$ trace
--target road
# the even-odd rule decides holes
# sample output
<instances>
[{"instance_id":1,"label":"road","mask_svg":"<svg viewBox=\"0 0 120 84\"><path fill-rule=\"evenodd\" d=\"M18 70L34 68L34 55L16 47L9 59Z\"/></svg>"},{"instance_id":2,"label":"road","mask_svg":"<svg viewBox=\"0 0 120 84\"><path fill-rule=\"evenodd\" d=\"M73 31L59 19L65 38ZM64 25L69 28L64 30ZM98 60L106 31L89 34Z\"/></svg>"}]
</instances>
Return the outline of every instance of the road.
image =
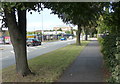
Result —
<instances>
[{"instance_id":1,"label":"road","mask_svg":"<svg viewBox=\"0 0 120 84\"><path fill-rule=\"evenodd\" d=\"M75 43L75 39L72 40L62 41L49 42L43 43L41 43L43 44L39 46L35 46L27 47L28 59L30 59L41 55L55 50L60 48L63 47L67 46L67 45ZM15 57L12 45L0 45L0 64L2 64L0 68L1 69L2 69L11 65L15 64Z\"/></svg>"}]
</instances>

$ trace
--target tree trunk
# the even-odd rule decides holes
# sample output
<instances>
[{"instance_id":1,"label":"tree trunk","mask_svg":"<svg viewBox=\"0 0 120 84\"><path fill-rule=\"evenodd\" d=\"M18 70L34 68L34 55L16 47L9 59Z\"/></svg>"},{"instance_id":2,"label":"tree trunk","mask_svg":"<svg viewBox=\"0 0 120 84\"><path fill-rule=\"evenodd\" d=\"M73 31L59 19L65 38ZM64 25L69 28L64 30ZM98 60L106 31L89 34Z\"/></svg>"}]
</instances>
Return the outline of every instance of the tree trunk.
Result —
<instances>
[{"instance_id":1,"label":"tree trunk","mask_svg":"<svg viewBox=\"0 0 120 84\"><path fill-rule=\"evenodd\" d=\"M92 33L90 31L90 38L92 38Z\"/></svg>"},{"instance_id":2,"label":"tree trunk","mask_svg":"<svg viewBox=\"0 0 120 84\"><path fill-rule=\"evenodd\" d=\"M81 45L80 38L81 32L82 30L81 25L78 25L78 31L76 33L77 36L76 41L76 45Z\"/></svg>"},{"instance_id":3,"label":"tree trunk","mask_svg":"<svg viewBox=\"0 0 120 84\"><path fill-rule=\"evenodd\" d=\"M19 74L23 76L25 76L31 73L31 72L28 66L27 59L26 44L26 10L22 10L18 11L18 22L17 24L15 13L15 11L12 11L8 12L7 9L4 9L4 11L7 23L8 28L10 35L11 40L15 54L16 64L16 70L17 74Z\"/></svg>"},{"instance_id":4,"label":"tree trunk","mask_svg":"<svg viewBox=\"0 0 120 84\"><path fill-rule=\"evenodd\" d=\"M71 26L71 34L73 34L73 28Z\"/></svg>"},{"instance_id":5,"label":"tree trunk","mask_svg":"<svg viewBox=\"0 0 120 84\"><path fill-rule=\"evenodd\" d=\"M88 38L88 31L85 27L85 39L87 42Z\"/></svg>"}]
</instances>

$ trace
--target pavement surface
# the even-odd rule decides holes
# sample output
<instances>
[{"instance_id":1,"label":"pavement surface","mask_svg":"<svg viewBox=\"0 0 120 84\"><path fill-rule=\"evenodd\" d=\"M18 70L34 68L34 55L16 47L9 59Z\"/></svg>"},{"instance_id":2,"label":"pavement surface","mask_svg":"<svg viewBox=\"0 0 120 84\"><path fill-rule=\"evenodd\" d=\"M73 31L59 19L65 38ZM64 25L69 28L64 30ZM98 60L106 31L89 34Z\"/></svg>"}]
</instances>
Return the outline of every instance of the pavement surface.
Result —
<instances>
[{"instance_id":1,"label":"pavement surface","mask_svg":"<svg viewBox=\"0 0 120 84\"><path fill-rule=\"evenodd\" d=\"M103 79L102 64L103 66L102 60L102 56L99 49L98 42L94 40L95 41L91 41L81 53L80 56L78 56L71 66L67 69L61 77L59 81L58 79L58 82L104 82Z\"/></svg>"},{"instance_id":2,"label":"pavement surface","mask_svg":"<svg viewBox=\"0 0 120 84\"><path fill-rule=\"evenodd\" d=\"M73 40L60 41L50 42L42 42L42 45L38 46L33 46L27 47L27 51L28 57L26 58L31 59L33 58L41 55L55 50L66 46L71 44L75 43L75 39L71 39ZM14 64L15 64L15 57L13 49L13 46L11 45L0 45L0 69L2 69Z\"/></svg>"}]
</instances>

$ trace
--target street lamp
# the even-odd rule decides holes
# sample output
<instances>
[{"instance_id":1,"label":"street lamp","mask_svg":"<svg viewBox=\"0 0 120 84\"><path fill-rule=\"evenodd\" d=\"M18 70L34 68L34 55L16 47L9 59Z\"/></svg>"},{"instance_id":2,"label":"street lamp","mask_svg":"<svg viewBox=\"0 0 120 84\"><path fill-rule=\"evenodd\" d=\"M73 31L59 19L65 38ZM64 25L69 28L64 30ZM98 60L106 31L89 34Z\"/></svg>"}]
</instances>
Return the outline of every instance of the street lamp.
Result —
<instances>
[{"instance_id":1,"label":"street lamp","mask_svg":"<svg viewBox=\"0 0 120 84\"><path fill-rule=\"evenodd\" d=\"M42 41L44 41L44 35L43 24L43 10L42 12Z\"/></svg>"},{"instance_id":2,"label":"street lamp","mask_svg":"<svg viewBox=\"0 0 120 84\"><path fill-rule=\"evenodd\" d=\"M35 26L34 28L34 37L35 35Z\"/></svg>"}]
</instances>

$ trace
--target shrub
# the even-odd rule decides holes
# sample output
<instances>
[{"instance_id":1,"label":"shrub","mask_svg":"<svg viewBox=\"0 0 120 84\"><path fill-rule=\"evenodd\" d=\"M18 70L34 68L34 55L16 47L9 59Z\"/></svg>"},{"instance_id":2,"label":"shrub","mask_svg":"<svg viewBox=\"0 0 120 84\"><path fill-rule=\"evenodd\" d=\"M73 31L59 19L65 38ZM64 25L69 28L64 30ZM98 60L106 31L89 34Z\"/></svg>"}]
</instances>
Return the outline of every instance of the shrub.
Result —
<instances>
[{"instance_id":1,"label":"shrub","mask_svg":"<svg viewBox=\"0 0 120 84\"><path fill-rule=\"evenodd\" d=\"M120 66L119 67L120 62L119 59L120 61L119 57L120 55L119 51L120 53L120 45L119 47L120 43L120 39L118 39L116 35L108 35L103 38L98 38L98 40L101 46L101 52L103 53L103 57L106 65L108 68L109 72L111 72L111 76L109 80L108 78L108 82L116 83L114 82L120 83L119 74L120 76L120 70L119 72ZM117 46L116 44L117 42Z\"/></svg>"}]
</instances>

